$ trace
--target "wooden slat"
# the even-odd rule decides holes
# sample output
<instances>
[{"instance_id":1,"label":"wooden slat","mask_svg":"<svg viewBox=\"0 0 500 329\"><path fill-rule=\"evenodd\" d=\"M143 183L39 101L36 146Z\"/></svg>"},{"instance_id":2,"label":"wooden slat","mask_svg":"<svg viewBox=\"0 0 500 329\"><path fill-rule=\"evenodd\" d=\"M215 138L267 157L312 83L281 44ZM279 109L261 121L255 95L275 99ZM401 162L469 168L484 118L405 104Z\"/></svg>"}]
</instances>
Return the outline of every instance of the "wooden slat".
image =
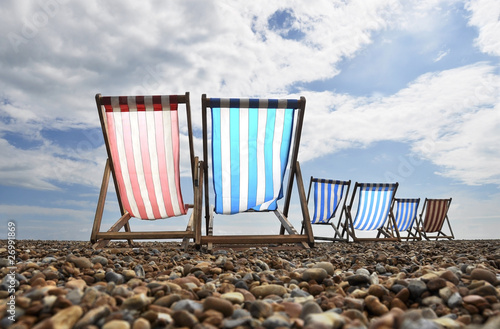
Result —
<instances>
[{"instance_id":1,"label":"wooden slat","mask_svg":"<svg viewBox=\"0 0 500 329\"><path fill-rule=\"evenodd\" d=\"M111 173L110 166L110 159L108 158L106 162L105 168L102 181L98 202L95 216L92 230L91 235L91 243L95 243L97 240L96 235L100 229L105 202L109 183L110 173Z\"/></svg>"},{"instance_id":2,"label":"wooden slat","mask_svg":"<svg viewBox=\"0 0 500 329\"><path fill-rule=\"evenodd\" d=\"M97 239L181 239L187 236L190 236L194 238L194 232L180 231L154 231L150 232L104 232L97 234Z\"/></svg>"},{"instance_id":3,"label":"wooden slat","mask_svg":"<svg viewBox=\"0 0 500 329\"><path fill-rule=\"evenodd\" d=\"M203 244L207 243L224 244L267 244L274 243L278 244L289 243L295 243L308 242L306 236L302 235L253 235L251 236L247 235L243 236L239 235L226 235L220 235L216 236L202 236L201 240Z\"/></svg>"}]
</instances>

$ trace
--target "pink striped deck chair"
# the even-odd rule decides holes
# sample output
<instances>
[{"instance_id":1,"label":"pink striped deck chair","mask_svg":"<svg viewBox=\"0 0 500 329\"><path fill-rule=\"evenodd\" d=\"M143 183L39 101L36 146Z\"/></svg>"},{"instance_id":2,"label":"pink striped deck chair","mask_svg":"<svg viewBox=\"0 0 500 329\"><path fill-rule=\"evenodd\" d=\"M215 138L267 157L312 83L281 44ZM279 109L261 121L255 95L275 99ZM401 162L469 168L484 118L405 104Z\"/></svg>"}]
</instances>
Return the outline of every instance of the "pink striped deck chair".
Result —
<instances>
[{"instance_id":1,"label":"pink striped deck chair","mask_svg":"<svg viewBox=\"0 0 500 329\"><path fill-rule=\"evenodd\" d=\"M190 111L189 92L184 95L154 96L106 96L96 95L96 102L108 155L91 236L91 240L95 248L102 248L112 239L128 240L131 245L133 239L183 239L185 249L191 237L198 245L201 234L201 214L202 192L199 183L202 178L202 164L194 154ZM188 133L193 195L194 203L185 205L181 191L180 178L180 153L179 114L181 108L185 108ZM193 208L186 230L176 231L153 231L131 232L130 219L154 220L186 215L189 208ZM112 175L122 217L106 232L101 232L101 224L110 174Z\"/></svg>"},{"instance_id":2,"label":"pink striped deck chair","mask_svg":"<svg viewBox=\"0 0 500 329\"><path fill-rule=\"evenodd\" d=\"M421 235L427 240L436 239L434 240L443 239L447 239L451 240L455 238L449 221L448 214L449 207L453 198L445 199L427 199L426 197L422 211L419 217L418 225L418 229ZM447 235L443 230L443 226L445 221L447 222L449 232Z\"/></svg>"}]
</instances>

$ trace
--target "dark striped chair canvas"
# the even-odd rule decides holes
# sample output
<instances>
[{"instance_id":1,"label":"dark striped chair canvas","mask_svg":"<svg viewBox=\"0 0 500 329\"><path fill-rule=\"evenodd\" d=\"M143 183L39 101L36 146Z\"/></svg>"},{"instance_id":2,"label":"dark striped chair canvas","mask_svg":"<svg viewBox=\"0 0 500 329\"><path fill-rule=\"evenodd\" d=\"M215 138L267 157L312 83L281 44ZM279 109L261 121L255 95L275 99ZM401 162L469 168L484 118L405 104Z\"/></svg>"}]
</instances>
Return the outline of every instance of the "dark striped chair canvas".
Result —
<instances>
[{"instance_id":1,"label":"dark striped chair canvas","mask_svg":"<svg viewBox=\"0 0 500 329\"><path fill-rule=\"evenodd\" d=\"M448 216L448 213L452 198L446 199L427 199L426 197L422 211L419 217L419 225L418 229L421 235L427 240L436 239L434 240L445 239L453 240L454 236ZM447 223L449 234L442 230L445 222Z\"/></svg>"}]
</instances>

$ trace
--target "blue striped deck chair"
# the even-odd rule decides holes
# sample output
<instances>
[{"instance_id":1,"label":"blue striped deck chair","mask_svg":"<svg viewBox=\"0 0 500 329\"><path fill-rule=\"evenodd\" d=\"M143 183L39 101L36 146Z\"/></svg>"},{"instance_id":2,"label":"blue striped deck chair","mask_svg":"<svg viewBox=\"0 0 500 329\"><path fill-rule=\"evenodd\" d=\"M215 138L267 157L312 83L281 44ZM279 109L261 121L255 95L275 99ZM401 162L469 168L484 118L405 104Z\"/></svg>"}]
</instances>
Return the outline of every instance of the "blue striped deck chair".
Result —
<instances>
[{"instance_id":1,"label":"blue striped deck chair","mask_svg":"<svg viewBox=\"0 0 500 329\"><path fill-rule=\"evenodd\" d=\"M422 239L421 235L417 229L416 224L420 199L421 198L415 198L411 199L407 198L394 198L395 219L397 227L400 234L400 239L403 240L420 240ZM394 235L394 226L388 221L386 227L386 231L389 234ZM406 236L401 235L404 232L406 232Z\"/></svg>"},{"instance_id":2,"label":"blue striped deck chair","mask_svg":"<svg viewBox=\"0 0 500 329\"><path fill-rule=\"evenodd\" d=\"M350 202L345 209L346 217L342 233L348 241L350 236L355 242L362 241L377 241L382 240L395 241L399 241L400 238L393 212L393 206L395 194L398 187L398 183L360 183L356 182ZM378 231L379 235L373 238L365 237L359 237L355 234L357 230L362 231ZM385 224L390 220L395 229L396 236L388 234L384 229ZM359 193L356 216L353 219L352 212L355 201L356 194L359 189Z\"/></svg>"},{"instance_id":3,"label":"blue striped deck chair","mask_svg":"<svg viewBox=\"0 0 500 329\"><path fill-rule=\"evenodd\" d=\"M210 149L211 147L212 181L214 196L214 206L210 207L208 175L205 178L205 204L206 234L201 238L202 244L207 244L210 249L213 244L251 244L299 244L307 248L314 243L311 226L306 224L305 234L299 234L288 219L288 213L293 183L296 179L302 210L303 220L309 222L309 216L300 168L297 158L305 106L305 98L293 99L209 98L204 93L202 101L203 145L204 160L209 158L209 135L211 136ZM261 235L213 235L214 214L227 215L251 212L274 212L281 223L279 234ZM284 196L283 189L283 182L289 164L288 184ZM278 208L278 201L285 196L283 211ZM250 213L241 219L251 223ZM206 174L208 174L208 163L205 163ZM209 118L211 123L209 132Z\"/></svg>"},{"instance_id":4,"label":"blue striped deck chair","mask_svg":"<svg viewBox=\"0 0 500 329\"><path fill-rule=\"evenodd\" d=\"M338 241L344 241L339 230L343 211L349 192L351 181L330 180L311 177L307 197L308 205L311 195L311 189L312 191L312 195L314 210L311 220L311 225L324 225L331 226L336 233L330 237L314 235L315 240ZM336 226L334 223L334 218L338 212L340 216Z\"/></svg>"}]
</instances>

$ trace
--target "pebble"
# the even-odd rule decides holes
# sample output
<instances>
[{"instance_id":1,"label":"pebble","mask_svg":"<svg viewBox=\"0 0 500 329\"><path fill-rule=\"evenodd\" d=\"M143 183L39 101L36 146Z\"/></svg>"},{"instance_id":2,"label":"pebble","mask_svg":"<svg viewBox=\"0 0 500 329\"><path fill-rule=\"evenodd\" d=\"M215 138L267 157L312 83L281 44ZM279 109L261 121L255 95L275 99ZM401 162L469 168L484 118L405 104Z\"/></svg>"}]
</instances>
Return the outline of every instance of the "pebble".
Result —
<instances>
[{"instance_id":1,"label":"pebble","mask_svg":"<svg viewBox=\"0 0 500 329\"><path fill-rule=\"evenodd\" d=\"M286 292L287 294L287 290L284 286L273 284L269 284L267 285L255 286L253 289L252 287L250 291L255 297L260 298L265 297L271 295L283 296Z\"/></svg>"},{"instance_id":2,"label":"pebble","mask_svg":"<svg viewBox=\"0 0 500 329\"><path fill-rule=\"evenodd\" d=\"M470 276L472 280L483 280L488 282L491 284L496 285L497 283L497 278L495 273L491 271L484 269L477 268L473 270L472 271Z\"/></svg>"},{"instance_id":3,"label":"pebble","mask_svg":"<svg viewBox=\"0 0 500 329\"><path fill-rule=\"evenodd\" d=\"M238 250L227 249L209 252L205 249L181 252L179 243L138 242L133 250L124 242L112 242L109 248L95 251L85 242L18 240L16 246L19 256L15 267L16 275L12 282L16 291L16 323L12 324L6 316L7 304L0 302L0 326L15 329L42 329L89 328L122 329L181 328L200 329L229 328L376 329L450 329L500 329L500 244L496 241L425 241L384 243L382 253L380 243L319 243L312 250L278 250L260 247ZM10 267L0 267L0 299L9 299ZM7 259L7 253L0 250L0 259Z\"/></svg>"},{"instance_id":4,"label":"pebble","mask_svg":"<svg viewBox=\"0 0 500 329\"><path fill-rule=\"evenodd\" d=\"M320 267L316 267L314 268L306 269L303 273L301 278L305 281L309 281L313 280L317 282L318 283L322 283L324 279L328 278L328 273L324 268Z\"/></svg>"}]
</instances>

